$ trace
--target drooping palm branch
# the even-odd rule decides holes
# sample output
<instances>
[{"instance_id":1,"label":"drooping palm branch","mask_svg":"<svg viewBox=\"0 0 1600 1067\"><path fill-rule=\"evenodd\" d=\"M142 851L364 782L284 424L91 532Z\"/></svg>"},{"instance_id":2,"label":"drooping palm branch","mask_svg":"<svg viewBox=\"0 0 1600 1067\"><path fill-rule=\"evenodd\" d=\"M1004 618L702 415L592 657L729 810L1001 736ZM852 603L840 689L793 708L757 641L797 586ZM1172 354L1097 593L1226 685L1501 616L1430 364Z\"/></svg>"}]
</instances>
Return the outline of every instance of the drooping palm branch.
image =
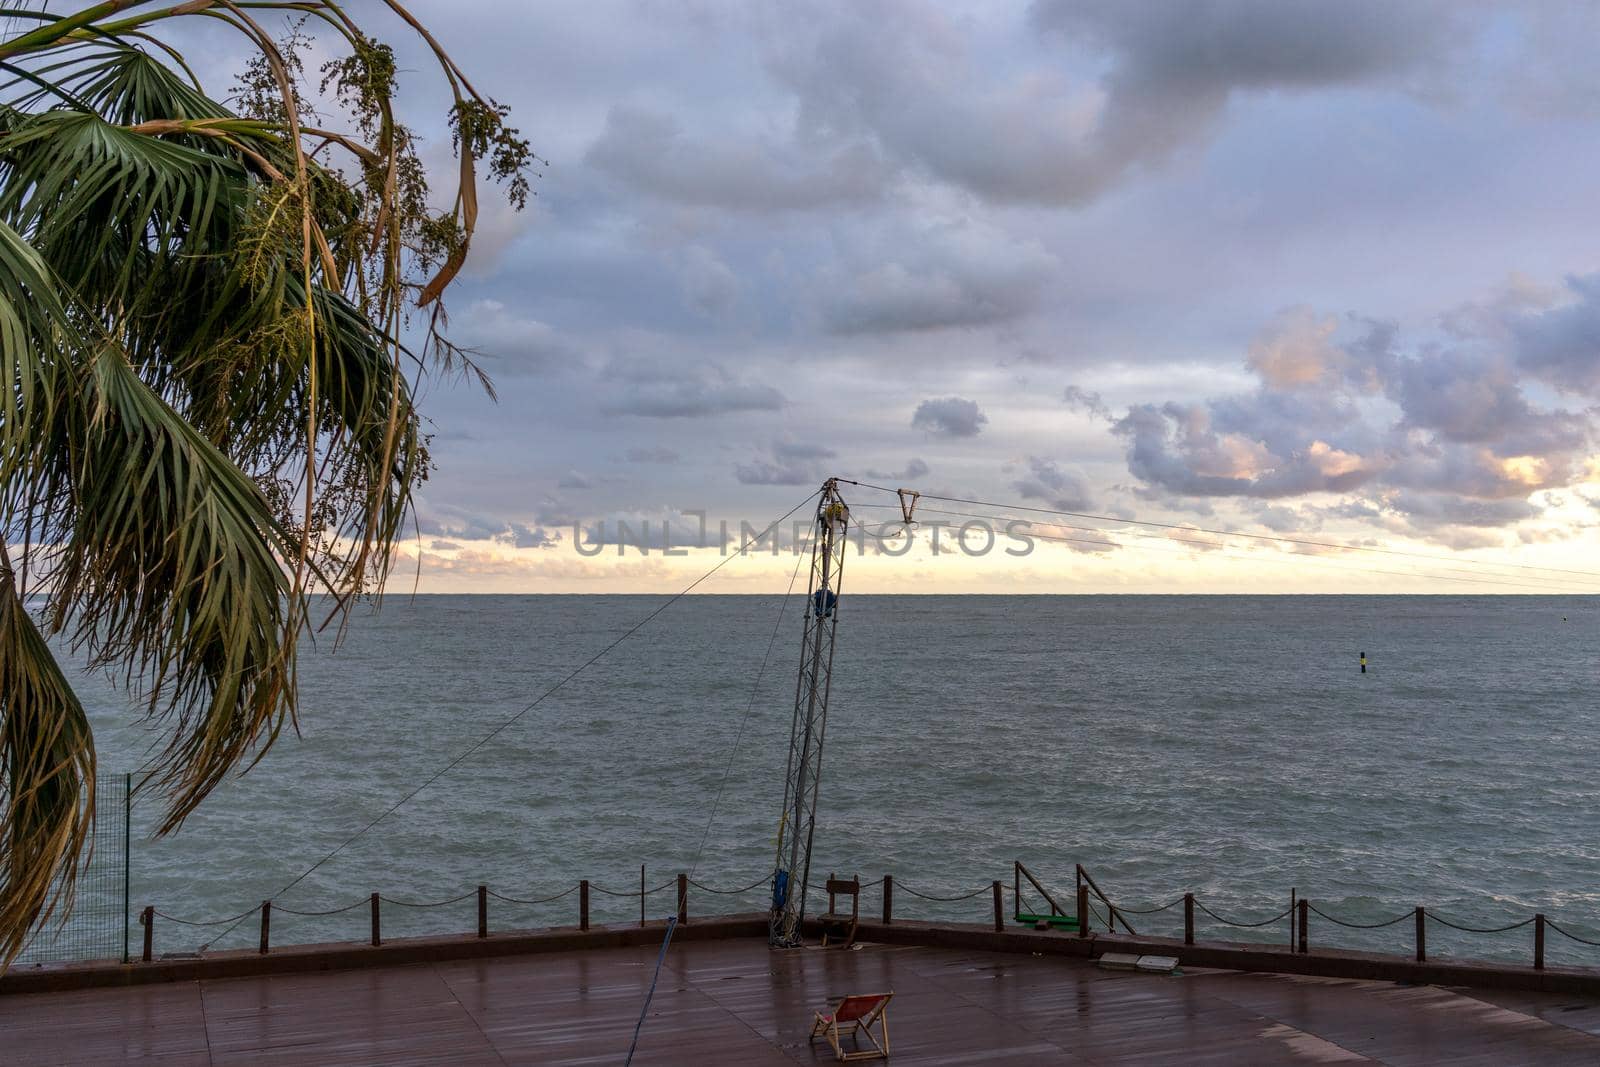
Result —
<instances>
[{"instance_id":1,"label":"drooping palm branch","mask_svg":"<svg viewBox=\"0 0 1600 1067\"><path fill-rule=\"evenodd\" d=\"M465 261L477 215L476 170L483 164L520 208L534 157L499 105L479 94L424 27L392 0L384 8L434 53L452 92L448 115L461 165L458 189L435 210L411 132L394 118L395 56L330 0L194 0L174 6L107 0L64 15L0 6L0 19L28 27L0 43L0 423L0 893L0 971L37 927L67 911L94 815L94 741L84 711L46 641L57 634L93 666L111 671L165 727L167 742L143 775L168 801L161 832L173 830L231 770L258 760L296 714L295 653L316 593L330 594L340 621L355 597L380 591L428 455L413 398L418 377L464 358L440 335L441 297ZM206 18L231 26L255 49L227 105L197 84L167 31L179 20ZM280 47L260 19L288 14L344 47L315 88L341 115L324 121L308 108L299 24Z\"/></svg>"}]
</instances>

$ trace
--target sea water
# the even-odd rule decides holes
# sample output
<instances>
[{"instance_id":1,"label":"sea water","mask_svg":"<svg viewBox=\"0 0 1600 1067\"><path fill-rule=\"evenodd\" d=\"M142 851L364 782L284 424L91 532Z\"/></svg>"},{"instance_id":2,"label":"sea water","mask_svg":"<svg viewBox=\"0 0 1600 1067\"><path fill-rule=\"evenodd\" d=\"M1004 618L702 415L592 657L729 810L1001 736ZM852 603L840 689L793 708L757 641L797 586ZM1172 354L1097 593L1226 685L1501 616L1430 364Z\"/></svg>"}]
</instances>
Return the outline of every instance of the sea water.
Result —
<instances>
[{"instance_id":1,"label":"sea water","mask_svg":"<svg viewBox=\"0 0 1600 1067\"><path fill-rule=\"evenodd\" d=\"M1165 905L1190 890L1217 914L1243 922L1268 918L1287 909L1292 889L1332 916L1370 924L1423 904L1461 925L1498 926L1543 910L1573 932L1600 939L1600 715L1596 708L1600 600L1585 597L861 596L842 599L811 876L896 877L896 915L981 922L992 915L991 881L1013 884L1013 861L1022 860L1071 910L1075 864L1082 863L1114 902L1133 910ZM143 793L133 807L132 905L195 921L225 918L272 897L274 943L366 938L368 893L415 905L459 897L484 883L502 897L538 901L592 880L594 922L638 921L640 880L653 889L692 868L696 882L744 894L690 893L690 914L764 907L784 789L803 597L686 596L550 695L541 696L665 601L661 596L390 596L377 612L359 608L339 648L325 638L301 655L299 737L288 731L257 767L220 787L175 835L152 840L161 799ZM162 734L101 679L84 679L103 770L136 769ZM475 895L435 908L383 904L386 935L474 930ZM1436 926L1428 935L1433 953L1527 959L1532 929L1471 936ZM158 921L157 951L247 946L259 936L253 915L231 930ZM578 916L575 892L541 905L491 900L491 928L572 924ZM1412 921L1371 932L1336 929L1312 915L1312 942L1410 952ZM1287 919L1253 930L1225 930L1201 912L1201 936L1287 940ZM1181 908L1129 919L1143 932L1181 932ZM1600 964L1600 953L1550 935L1551 959ZM669 889L646 897L651 919L674 909ZM441 775L366 832L357 833L432 776ZM291 915L355 904L354 910L318 918Z\"/></svg>"}]
</instances>

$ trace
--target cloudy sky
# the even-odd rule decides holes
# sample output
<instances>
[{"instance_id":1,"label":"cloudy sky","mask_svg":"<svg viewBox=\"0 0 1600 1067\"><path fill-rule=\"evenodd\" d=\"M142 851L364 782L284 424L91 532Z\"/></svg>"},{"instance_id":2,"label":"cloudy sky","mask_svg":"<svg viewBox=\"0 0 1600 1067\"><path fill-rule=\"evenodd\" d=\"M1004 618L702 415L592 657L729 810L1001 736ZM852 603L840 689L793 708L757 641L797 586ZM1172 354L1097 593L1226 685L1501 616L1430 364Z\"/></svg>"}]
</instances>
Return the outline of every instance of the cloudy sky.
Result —
<instances>
[{"instance_id":1,"label":"cloudy sky","mask_svg":"<svg viewBox=\"0 0 1600 1067\"><path fill-rule=\"evenodd\" d=\"M715 552L589 554L625 521L656 545L668 520L675 545L700 522L765 525L831 474L944 496L1411 552L1392 556L1070 519L1026 555L930 550L931 522L964 520L927 511L910 552L869 551L855 569L858 590L1599 590L1600 542L1600 66L1591 61L1600 15L1596 5L1257 0L1176 3L664 2L523 5L494 0L420 0L412 5L487 93L506 103L549 164L527 213L492 210L451 310L456 339L480 350L501 398L442 382L429 392L438 474L427 484L410 564L424 590L640 591L670 588L705 569ZM793 558L764 555L718 573L721 591L782 589ZM853 489L851 503L893 505L886 493ZM426 61L395 29L388 33L421 73ZM410 99L421 112L432 84L420 77ZM948 511L1019 512L923 501Z\"/></svg>"}]
</instances>

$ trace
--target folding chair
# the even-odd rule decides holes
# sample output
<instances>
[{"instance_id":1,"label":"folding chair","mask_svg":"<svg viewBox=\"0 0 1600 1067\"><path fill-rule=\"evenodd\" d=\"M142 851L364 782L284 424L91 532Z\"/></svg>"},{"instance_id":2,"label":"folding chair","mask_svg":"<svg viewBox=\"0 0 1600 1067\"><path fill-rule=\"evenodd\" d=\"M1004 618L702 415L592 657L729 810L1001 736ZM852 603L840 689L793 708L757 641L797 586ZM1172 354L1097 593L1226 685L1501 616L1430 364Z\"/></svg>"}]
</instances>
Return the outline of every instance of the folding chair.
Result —
<instances>
[{"instance_id":1,"label":"folding chair","mask_svg":"<svg viewBox=\"0 0 1600 1067\"><path fill-rule=\"evenodd\" d=\"M830 1012L816 1012L810 1037L812 1041L820 1034L826 1038L833 1050L837 1061L889 1058L889 1040L886 1011L893 992L877 994L845 996ZM841 1046L841 1027L848 1027L850 1036L857 1037L864 1033L872 1049L846 1052ZM878 1035L874 1035L872 1028L875 1023L878 1027Z\"/></svg>"},{"instance_id":2,"label":"folding chair","mask_svg":"<svg viewBox=\"0 0 1600 1067\"><path fill-rule=\"evenodd\" d=\"M829 899L828 912L819 918L822 934L822 946L827 947L831 941L843 941L838 947L847 948L854 943L858 924L860 884L858 876L849 880L835 879L831 873L825 885ZM839 911L837 896L849 895L852 906L851 911L847 916Z\"/></svg>"}]
</instances>

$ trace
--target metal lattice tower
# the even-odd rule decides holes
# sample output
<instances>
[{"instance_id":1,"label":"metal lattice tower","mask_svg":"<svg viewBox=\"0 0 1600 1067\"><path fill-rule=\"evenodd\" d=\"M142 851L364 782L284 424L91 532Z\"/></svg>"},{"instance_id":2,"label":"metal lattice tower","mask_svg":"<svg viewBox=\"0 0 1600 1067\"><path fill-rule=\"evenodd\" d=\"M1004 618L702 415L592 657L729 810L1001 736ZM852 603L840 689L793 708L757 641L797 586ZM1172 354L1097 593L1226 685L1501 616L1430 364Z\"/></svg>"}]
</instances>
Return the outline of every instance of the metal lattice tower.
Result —
<instances>
[{"instance_id":1,"label":"metal lattice tower","mask_svg":"<svg viewBox=\"0 0 1600 1067\"><path fill-rule=\"evenodd\" d=\"M801 944L801 926L804 915L832 669L839 592L845 555L849 512L838 492L836 480L830 479L823 485L812 532L812 554L786 780L783 816L779 826L768 940L772 947L793 947Z\"/></svg>"}]
</instances>

